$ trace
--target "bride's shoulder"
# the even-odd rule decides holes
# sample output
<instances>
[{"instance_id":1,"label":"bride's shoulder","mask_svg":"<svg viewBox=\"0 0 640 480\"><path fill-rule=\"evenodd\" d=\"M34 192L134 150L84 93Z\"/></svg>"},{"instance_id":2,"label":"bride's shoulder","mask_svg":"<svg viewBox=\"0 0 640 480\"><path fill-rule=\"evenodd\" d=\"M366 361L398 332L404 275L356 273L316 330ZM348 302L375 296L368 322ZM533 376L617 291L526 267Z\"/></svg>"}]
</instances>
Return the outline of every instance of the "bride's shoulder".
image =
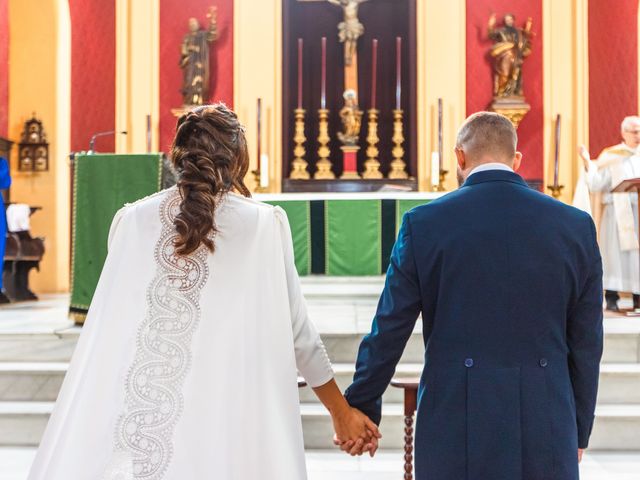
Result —
<instances>
[{"instance_id":1,"label":"bride's shoulder","mask_svg":"<svg viewBox=\"0 0 640 480\"><path fill-rule=\"evenodd\" d=\"M273 211L277 208L272 205L262 202L250 197L246 197L239 194L233 192L229 192L226 199L226 203L235 206L243 207L251 209L262 209L270 211Z\"/></svg>"}]
</instances>

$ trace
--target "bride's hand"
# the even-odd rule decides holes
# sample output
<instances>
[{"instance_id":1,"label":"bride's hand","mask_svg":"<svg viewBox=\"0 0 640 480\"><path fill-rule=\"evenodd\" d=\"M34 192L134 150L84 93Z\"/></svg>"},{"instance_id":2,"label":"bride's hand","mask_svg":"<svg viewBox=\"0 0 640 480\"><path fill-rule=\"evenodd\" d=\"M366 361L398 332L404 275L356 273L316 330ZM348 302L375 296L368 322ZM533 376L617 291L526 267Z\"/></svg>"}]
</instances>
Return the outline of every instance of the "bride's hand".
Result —
<instances>
[{"instance_id":1,"label":"bride's hand","mask_svg":"<svg viewBox=\"0 0 640 480\"><path fill-rule=\"evenodd\" d=\"M336 434L333 442L344 451L354 455L360 455L367 450L373 458L373 456L378 447L378 440L382 437L376 424L360 411L352 407L349 407L332 415L333 423Z\"/></svg>"}]
</instances>

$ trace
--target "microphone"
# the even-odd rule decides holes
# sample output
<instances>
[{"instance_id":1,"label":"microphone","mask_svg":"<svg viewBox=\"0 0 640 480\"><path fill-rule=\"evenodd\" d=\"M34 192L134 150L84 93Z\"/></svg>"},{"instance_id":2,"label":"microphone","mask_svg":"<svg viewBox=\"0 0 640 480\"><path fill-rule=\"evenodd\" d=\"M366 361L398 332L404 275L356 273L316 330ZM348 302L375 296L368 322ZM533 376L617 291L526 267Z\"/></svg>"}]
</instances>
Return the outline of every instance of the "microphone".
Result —
<instances>
[{"instance_id":1,"label":"microphone","mask_svg":"<svg viewBox=\"0 0 640 480\"><path fill-rule=\"evenodd\" d=\"M107 136L116 134L120 134L127 135L128 131L122 131L110 130L112 131L107 131L95 133L90 139L89 150L86 154L92 154L96 153L94 149L95 145L95 142L98 137Z\"/></svg>"}]
</instances>

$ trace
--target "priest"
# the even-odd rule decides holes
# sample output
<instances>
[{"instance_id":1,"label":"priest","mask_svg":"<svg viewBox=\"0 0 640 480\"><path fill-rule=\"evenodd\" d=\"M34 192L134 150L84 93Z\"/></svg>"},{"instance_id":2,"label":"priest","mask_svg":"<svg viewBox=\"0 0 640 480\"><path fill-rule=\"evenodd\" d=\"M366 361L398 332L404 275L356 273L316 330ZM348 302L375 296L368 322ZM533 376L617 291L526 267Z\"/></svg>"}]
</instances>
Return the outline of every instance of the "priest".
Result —
<instances>
[{"instance_id":1,"label":"priest","mask_svg":"<svg viewBox=\"0 0 640 480\"><path fill-rule=\"evenodd\" d=\"M629 292L633 294L634 308L640 308L640 279L638 249L638 214L637 195L633 193L610 193L624 179L640 177L640 116L625 117L621 125L622 143L604 149L596 161L592 161L585 147L580 147L580 155L584 162L586 173L583 177L591 194L591 204L596 222L599 227L599 238L604 272L603 285L605 289L606 306L607 310L618 311L619 292Z\"/></svg>"}]
</instances>

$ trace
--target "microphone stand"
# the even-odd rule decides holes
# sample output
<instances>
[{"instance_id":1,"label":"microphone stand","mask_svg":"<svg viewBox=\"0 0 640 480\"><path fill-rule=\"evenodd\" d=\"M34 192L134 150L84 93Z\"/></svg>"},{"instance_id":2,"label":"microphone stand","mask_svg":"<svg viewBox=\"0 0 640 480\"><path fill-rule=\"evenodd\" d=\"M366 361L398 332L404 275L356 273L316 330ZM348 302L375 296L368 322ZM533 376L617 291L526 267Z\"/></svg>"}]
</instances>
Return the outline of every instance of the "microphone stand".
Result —
<instances>
[{"instance_id":1,"label":"microphone stand","mask_svg":"<svg viewBox=\"0 0 640 480\"><path fill-rule=\"evenodd\" d=\"M107 131L95 133L91 138L90 140L89 149L87 153L87 155L91 155L96 153L94 149L95 147L95 142L98 137L108 136L112 135L119 134L127 135L128 131L122 131L110 130L112 131Z\"/></svg>"}]
</instances>

